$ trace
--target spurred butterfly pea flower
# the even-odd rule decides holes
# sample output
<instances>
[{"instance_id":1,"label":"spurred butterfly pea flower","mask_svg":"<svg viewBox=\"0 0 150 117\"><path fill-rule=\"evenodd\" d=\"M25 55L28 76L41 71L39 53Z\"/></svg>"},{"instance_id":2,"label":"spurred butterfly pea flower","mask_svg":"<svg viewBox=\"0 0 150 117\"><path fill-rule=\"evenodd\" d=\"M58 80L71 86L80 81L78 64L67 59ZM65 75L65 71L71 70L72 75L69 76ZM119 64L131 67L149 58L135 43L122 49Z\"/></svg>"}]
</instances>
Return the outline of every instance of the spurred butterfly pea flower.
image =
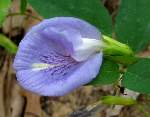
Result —
<instances>
[{"instance_id":1,"label":"spurred butterfly pea flower","mask_svg":"<svg viewBox=\"0 0 150 117\"><path fill-rule=\"evenodd\" d=\"M54 17L56 18L46 19L40 23L32 27L28 33L25 36L19 45L19 48L15 58L13 66L16 71L17 79L22 87L28 90L40 95L51 96L60 96L64 95L81 86L88 83L96 77L99 72L102 61L102 53L100 52L101 48L100 49L101 41L101 33L95 27L83 20L71 17Z\"/></svg>"}]
</instances>

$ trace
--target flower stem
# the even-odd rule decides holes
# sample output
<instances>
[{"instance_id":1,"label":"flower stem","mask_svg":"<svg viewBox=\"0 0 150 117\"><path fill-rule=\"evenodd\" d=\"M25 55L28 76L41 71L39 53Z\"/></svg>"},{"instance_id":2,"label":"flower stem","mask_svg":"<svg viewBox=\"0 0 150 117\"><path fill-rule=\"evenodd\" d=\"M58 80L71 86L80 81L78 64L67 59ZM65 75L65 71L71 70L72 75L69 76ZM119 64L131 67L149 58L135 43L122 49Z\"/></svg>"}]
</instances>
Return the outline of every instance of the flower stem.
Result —
<instances>
[{"instance_id":1,"label":"flower stem","mask_svg":"<svg viewBox=\"0 0 150 117\"><path fill-rule=\"evenodd\" d=\"M125 106L129 105L132 105L137 104L137 101L131 98L127 98L118 96L105 96L101 98L101 102L102 104L115 105L127 105Z\"/></svg>"}]
</instances>

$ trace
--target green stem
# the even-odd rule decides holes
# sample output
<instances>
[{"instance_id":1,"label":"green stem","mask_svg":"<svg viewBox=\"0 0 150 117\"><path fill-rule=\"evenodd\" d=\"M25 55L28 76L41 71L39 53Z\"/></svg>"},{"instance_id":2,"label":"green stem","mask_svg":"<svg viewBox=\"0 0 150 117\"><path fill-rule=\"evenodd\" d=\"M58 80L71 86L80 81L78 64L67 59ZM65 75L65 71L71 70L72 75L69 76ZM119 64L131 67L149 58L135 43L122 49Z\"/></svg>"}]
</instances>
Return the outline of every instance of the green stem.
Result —
<instances>
[{"instance_id":1,"label":"green stem","mask_svg":"<svg viewBox=\"0 0 150 117\"><path fill-rule=\"evenodd\" d=\"M101 102L102 104L113 105L127 105L125 106L129 105L132 105L137 104L137 101L131 98L122 97L118 96L105 96L101 98Z\"/></svg>"},{"instance_id":2,"label":"green stem","mask_svg":"<svg viewBox=\"0 0 150 117\"><path fill-rule=\"evenodd\" d=\"M2 34L0 34L0 46L4 47L7 51L13 54L16 54L17 50L17 47L15 43L14 43L8 38L4 35Z\"/></svg>"}]
</instances>

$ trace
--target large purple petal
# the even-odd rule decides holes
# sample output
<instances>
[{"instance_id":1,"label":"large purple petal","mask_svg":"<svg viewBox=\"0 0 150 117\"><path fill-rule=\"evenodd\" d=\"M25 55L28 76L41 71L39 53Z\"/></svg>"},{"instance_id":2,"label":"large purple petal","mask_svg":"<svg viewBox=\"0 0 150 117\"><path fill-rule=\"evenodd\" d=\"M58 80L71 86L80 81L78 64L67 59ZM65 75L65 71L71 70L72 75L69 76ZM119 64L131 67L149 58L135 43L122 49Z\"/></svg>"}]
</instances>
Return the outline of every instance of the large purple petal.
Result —
<instances>
[{"instance_id":1,"label":"large purple petal","mask_svg":"<svg viewBox=\"0 0 150 117\"><path fill-rule=\"evenodd\" d=\"M87 61L79 64L75 69L69 71L69 74L67 75L55 78L53 78L50 74L50 73L43 71L32 71L31 69L21 70L17 72L17 76L20 84L26 89L41 95L50 96L60 96L64 95L77 88L89 82L96 77L96 76L99 71L102 60L101 58L101 54L97 54Z\"/></svg>"},{"instance_id":2,"label":"large purple petal","mask_svg":"<svg viewBox=\"0 0 150 117\"><path fill-rule=\"evenodd\" d=\"M98 29L93 26L87 22L83 20L77 18L71 17L54 17L56 18L46 19L42 21L43 22L37 25L32 27L31 32L31 33L34 32L40 31L48 27L54 27L61 30L62 28L62 30L67 29L71 29L71 28L75 30L78 30L83 38L99 39L100 39L100 36L101 34Z\"/></svg>"},{"instance_id":3,"label":"large purple petal","mask_svg":"<svg viewBox=\"0 0 150 117\"><path fill-rule=\"evenodd\" d=\"M19 45L19 49L15 58L14 63L14 67L17 73L17 78L20 84L26 89L41 95L54 96L60 96L70 92L72 90L89 82L94 78L95 78L99 71L102 61L102 54L100 53L92 55L88 60L80 62L75 61L70 55L73 51L74 46L79 46L82 42L81 37L89 38L100 39L100 34L96 28L84 21L80 20L76 18L58 17L59 18L54 18L46 20L35 26L29 31ZM45 67L41 69L36 68L37 65L43 65L43 63Z\"/></svg>"}]
</instances>

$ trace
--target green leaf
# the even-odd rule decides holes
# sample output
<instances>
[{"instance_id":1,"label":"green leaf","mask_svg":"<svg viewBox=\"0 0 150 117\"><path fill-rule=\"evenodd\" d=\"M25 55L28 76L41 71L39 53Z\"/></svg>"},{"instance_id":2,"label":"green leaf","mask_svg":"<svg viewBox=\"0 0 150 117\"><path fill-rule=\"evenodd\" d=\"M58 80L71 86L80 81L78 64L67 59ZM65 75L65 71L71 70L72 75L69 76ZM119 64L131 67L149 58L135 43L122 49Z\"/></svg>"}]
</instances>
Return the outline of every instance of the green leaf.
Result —
<instances>
[{"instance_id":1,"label":"green leaf","mask_svg":"<svg viewBox=\"0 0 150 117\"><path fill-rule=\"evenodd\" d=\"M143 59L140 59L137 63L132 65L131 67L130 65L127 71L124 75L124 77L122 81L122 85L127 88L138 92L145 93L150 93L150 59L146 58L141 58Z\"/></svg>"},{"instance_id":2,"label":"green leaf","mask_svg":"<svg viewBox=\"0 0 150 117\"><path fill-rule=\"evenodd\" d=\"M11 4L11 0L0 0L0 26L1 26L5 18L8 13L8 10Z\"/></svg>"},{"instance_id":3,"label":"green leaf","mask_svg":"<svg viewBox=\"0 0 150 117\"><path fill-rule=\"evenodd\" d=\"M116 64L110 61L106 60L104 60L102 65L100 69L100 72L95 79L91 82L89 83L92 85L100 85L111 84L115 82L116 82L119 77L119 66Z\"/></svg>"},{"instance_id":4,"label":"green leaf","mask_svg":"<svg viewBox=\"0 0 150 117\"><path fill-rule=\"evenodd\" d=\"M68 16L77 17L85 20L96 26L100 29L101 29L102 33L111 35L110 34L112 33L112 23L111 18L108 13L106 9L104 7L100 1L101 0L29 0L29 2L35 9L36 10L43 16L45 17L43 18L48 18L60 16Z\"/></svg>"},{"instance_id":5,"label":"green leaf","mask_svg":"<svg viewBox=\"0 0 150 117\"><path fill-rule=\"evenodd\" d=\"M26 11L27 5L27 0L21 0L20 3L20 9L21 13L24 13Z\"/></svg>"},{"instance_id":6,"label":"green leaf","mask_svg":"<svg viewBox=\"0 0 150 117\"><path fill-rule=\"evenodd\" d=\"M4 47L7 51L13 54L15 54L17 51L17 46L8 38L2 34L0 34L0 46Z\"/></svg>"},{"instance_id":7,"label":"green leaf","mask_svg":"<svg viewBox=\"0 0 150 117\"><path fill-rule=\"evenodd\" d=\"M124 43L129 44L129 45L134 51L138 52L144 49L150 42L150 0L123 0L121 1L121 5L120 7L118 16L116 18L116 23L115 27L116 37L120 41Z\"/></svg>"}]
</instances>

